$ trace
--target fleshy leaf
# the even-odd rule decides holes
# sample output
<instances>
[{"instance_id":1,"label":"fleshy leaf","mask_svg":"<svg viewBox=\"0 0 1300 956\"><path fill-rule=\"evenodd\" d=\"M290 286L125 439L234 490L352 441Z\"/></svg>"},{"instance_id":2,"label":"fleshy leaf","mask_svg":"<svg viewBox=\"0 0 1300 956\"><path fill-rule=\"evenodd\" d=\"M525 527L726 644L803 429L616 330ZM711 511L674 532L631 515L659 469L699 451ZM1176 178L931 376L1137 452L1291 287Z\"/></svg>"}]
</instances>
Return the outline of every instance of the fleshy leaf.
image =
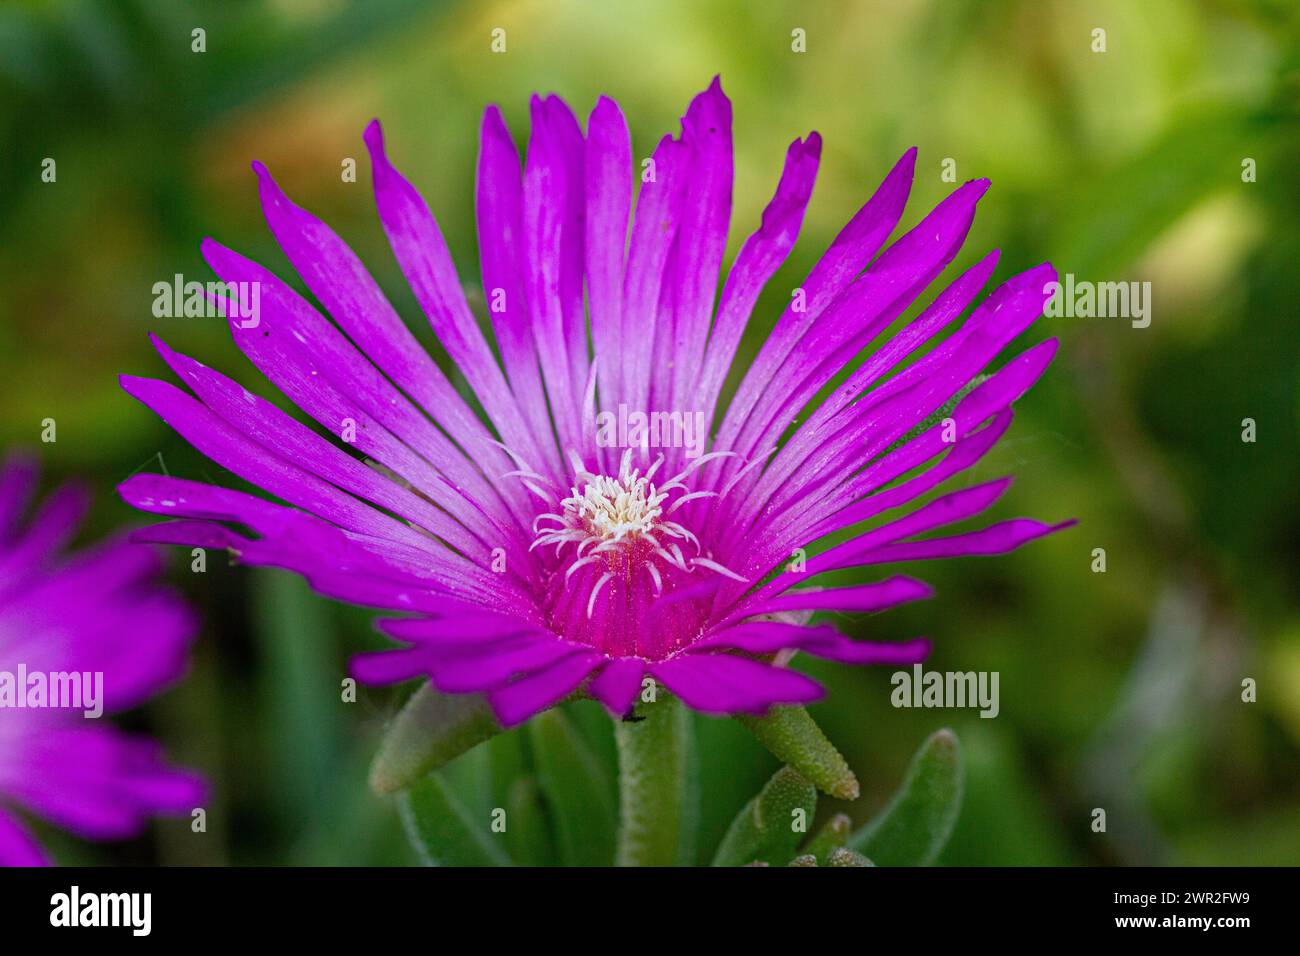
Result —
<instances>
[{"instance_id":1,"label":"fleshy leaf","mask_svg":"<svg viewBox=\"0 0 1300 956\"><path fill-rule=\"evenodd\" d=\"M510 785L506 803L507 817L506 842L513 859L521 866L543 866L554 861L554 845L539 785L535 777L529 775L519 777Z\"/></svg>"},{"instance_id":2,"label":"fleshy leaf","mask_svg":"<svg viewBox=\"0 0 1300 956\"><path fill-rule=\"evenodd\" d=\"M388 794L408 787L417 780L498 733L502 731L486 700L478 695L441 695L427 682L412 695L390 726L371 767L370 784L375 793Z\"/></svg>"},{"instance_id":3,"label":"fleshy leaf","mask_svg":"<svg viewBox=\"0 0 1300 956\"><path fill-rule=\"evenodd\" d=\"M875 867L875 863L860 853L845 847L840 847L830 853L825 864L829 867Z\"/></svg>"},{"instance_id":4,"label":"fleshy leaf","mask_svg":"<svg viewBox=\"0 0 1300 956\"><path fill-rule=\"evenodd\" d=\"M773 707L764 717L738 716L739 722L753 733L774 756L801 774L828 795L845 800L855 800L860 794L859 783L844 759L802 706Z\"/></svg>"},{"instance_id":5,"label":"fleshy leaf","mask_svg":"<svg viewBox=\"0 0 1300 956\"><path fill-rule=\"evenodd\" d=\"M806 826L813 816L816 805L816 787L791 767L782 767L756 796L745 805L733 821L717 850L712 866L738 866L756 863L767 865L784 865L791 860L803 834L799 824Z\"/></svg>"},{"instance_id":6,"label":"fleshy leaf","mask_svg":"<svg viewBox=\"0 0 1300 956\"><path fill-rule=\"evenodd\" d=\"M849 816L843 813L832 816L801 850L805 854L812 855L819 865L825 865L831 852L845 846L850 838L852 830L852 822Z\"/></svg>"},{"instance_id":7,"label":"fleshy leaf","mask_svg":"<svg viewBox=\"0 0 1300 956\"><path fill-rule=\"evenodd\" d=\"M531 771L531 765L528 758L526 732L523 727L517 727L489 740L482 748L486 751L487 763L488 791L494 806L504 806L513 785L518 779Z\"/></svg>"},{"instance_id":8,"label":"fleshy leaf","mask_svg":"<svg viewBox=\"0 0 1300 956\"><path fill-rule=\"evenodd\" d=\"M960 746L953 731L945 728L936 732L926 740L913 758L902 786L884 809L849 840L848 847L863 853L881 866L922 866L932 864L951 834L960 810L963 786L963 775Z\"/></svg>"},{"instance_id":9,"label":"fleshy leaf","mask_svg":"<svg viewBox=\"0 0 1300 956\"><path fill-rule=\"evenodd\" d=\"M399 808L409 839L426 865L465 866L507 866L511 862L498 836L491 833L489 818L476 823L437 773L431 773L399 795Z\"/></svg>"},{"instance_id":10,"label":"fleshy leaf","mask_svg":"<svg viewBox=\"0 0 1300 956\"><path fill-rule=\"evenodd\" d=\"M528 725L541 790L555 827L555 834L561 863L572 866L608 866L613 862L616 819L613 788L601 764L564 713L557 709L536 715Z\"/></svg>"}]
</instances>

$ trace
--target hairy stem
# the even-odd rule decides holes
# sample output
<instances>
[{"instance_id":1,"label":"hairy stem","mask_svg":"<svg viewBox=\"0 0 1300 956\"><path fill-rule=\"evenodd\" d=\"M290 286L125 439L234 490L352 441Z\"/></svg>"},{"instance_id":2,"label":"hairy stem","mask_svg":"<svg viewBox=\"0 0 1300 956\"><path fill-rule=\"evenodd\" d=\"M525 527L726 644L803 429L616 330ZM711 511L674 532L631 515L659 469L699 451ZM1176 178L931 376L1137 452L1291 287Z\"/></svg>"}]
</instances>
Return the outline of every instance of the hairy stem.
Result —
<instances>
[{"instance_id":1,"label":"hairy stem","mask_svg":"<svg viewBox=\"0 0 1300 956\"><path fill-rule=\"evenodd\" d=\"M692 852L694 798L691 784L692 732L689 712L673 697L638 706L638 720L615 722L615 736L618 750L621 817L616 862L621 866L667 866L687 863Z\"/></svg>"}]
</instances>

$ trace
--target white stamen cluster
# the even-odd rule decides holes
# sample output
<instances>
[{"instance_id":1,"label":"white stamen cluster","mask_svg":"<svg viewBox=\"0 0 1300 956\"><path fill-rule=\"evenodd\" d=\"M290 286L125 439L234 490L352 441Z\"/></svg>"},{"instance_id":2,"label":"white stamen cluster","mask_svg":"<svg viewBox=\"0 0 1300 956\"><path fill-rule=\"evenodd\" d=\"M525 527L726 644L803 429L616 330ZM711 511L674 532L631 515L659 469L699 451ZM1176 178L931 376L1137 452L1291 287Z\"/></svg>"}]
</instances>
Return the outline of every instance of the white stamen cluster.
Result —
<instances>
[{"instance_id":1,"label":"white stamen cluster","mask_svg":"<svg viewBox=\"0 0 1300 956\"><path fill-rule=\"evenodd\" d=\"M642 476L639 469L631 467L632 449L624 451L617 476L598 475L586 470L579 458L571 456L576 478L570 496L560 500L562 512L540 514L533 523L538 535L529 549L554 543L558 556L567 544L575 545L575 559L564 572L567 581L581 567L603 561L606 569L591 590L587 611L590 618L598 593L617 574L630 575L634 564L643 566L650 577L656 595L663 591L663 579L657 560L688 574L702 566L739 580L739 576L711 560L699 555L700 547L697 537L669 516L689 500L718 494L714 492L690 492L682 480L705 459L698 459L678 475L657 487L652 480L664 460L661 454ZM537 528L544 519L554 522L555 527ZM684 554L683 545L691 545L692 555Z\"/></svg>"},{"instance_id":2,"label":"white stamen cluster","mask_svg":"<svg viewBox=\"0 0 1300 956\"><path fill-rule=\"evenodd\" d=\"M647 477L639 476L634 471L615 478L604 476L586 476L581 494L574 487L572 496L561 501L565 512L590 528L594 536L617 542L628 534L650 535L662 513L668 494L657 490Z\"/></svg>"}]
</instances>

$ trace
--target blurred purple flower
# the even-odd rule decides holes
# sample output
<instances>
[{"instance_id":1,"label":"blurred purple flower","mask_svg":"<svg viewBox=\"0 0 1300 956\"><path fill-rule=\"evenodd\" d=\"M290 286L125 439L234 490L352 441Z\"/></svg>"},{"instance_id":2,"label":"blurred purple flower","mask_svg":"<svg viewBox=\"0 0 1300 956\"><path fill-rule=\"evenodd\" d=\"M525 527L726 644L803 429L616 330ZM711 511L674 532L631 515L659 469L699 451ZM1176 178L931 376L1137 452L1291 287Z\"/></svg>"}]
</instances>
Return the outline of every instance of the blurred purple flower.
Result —
<instances>
[{"instance_id":1,"label":"blurred purple flower","mask_svg":"<svg viewBox=\"0 0 1300 956\"><path fill-rule=\"evenodd\" d=\"M0 471L0 865L37 865L48 860L12 811L17 807L92 841L122 839L138 835L153 814L187 814L202 803L205 787L195 775L163 766L160 748L151 740L125 734L87 714L92 695L97 709L110 713L136 707L182 675L196 625L191 611L177 596L154 582L161 563L155 549L114 540L66 558L58 553L80 525L88 498L78 487L66 486L53 493L24 527L22 519L37 480L34 462L14 455ZM74 683L81 701L70 708Z\"/></svg>"},{"instance_id":2,"label":"blurred purple flower","mask_svg":"<svg viewBox=\"0 0 1300 956\"><path fill-rule=\"evenodd\" d=\"M967 270L892 337L887 331L959 251L987 181L967 182L888 248L911 187L915 150L905 154L796 290L727 407L706 454L659 435L618 433L606 416L657 412L710 423L754 304L795 243L820 161L820 136L792 142L774 195L717 292L732 207L731 107L717 80L688 107L679 138L663 137L647 162L634 166L628 128L617 103L601 97L584 130L558 97L531 100L532 133L524 165L495 106L484 115L476 195L482 282L496 349L476 321L437 223L419 195L388 161L377 121L366 130L380 220L400 266L437 337L477 398L487 425L410 332L353 251L325 224L289 200L259 163L254 165L269 229L330 320L270 271L210 239L201 249L222 281L261 290L258 324L231 320L236 345L301 409L352 448L349 453L233 381L155 340L165 360L198 399L160 381L124 376L123 386L211 459L289 506L236 491L157 475L137 475L119 489L133 506L180 519L148 529L144 539L229 549L244 562L293 568L327 596L410 613L378 624L405 647L354 659L356 677L381 684L427 675L442 692L485 692L502 723L516 724L582 686L617 715L627 712L647 674L702 712L754 712L820 697L818 683L782 666L794 649L852 664L908 664L924 658L929 643L867 644L806 620L815 611L870 613L930 595L926 585L909 577L815 591L805 586L824 571L934 558L1002 553L1059 528L1023 518L938 538L918 536L984 512L1008 486L1006 478L960 489L882 523L881 515L907 505L978 461L1011 424L1011 405L1042 373L1057 347L1051 340L1026 350L962 397L947 422L902 441L961 392L1041 313L1054 270L1042 264L1000 286L945 340L936 338L973 300L997 264L994 252ZM818 406L812 400L873 341L879 344ZM798 550L848 530L848 539L789 567ZM634 170L642 171L634 218L631 214Z\"/></svg>"}]
</instances>

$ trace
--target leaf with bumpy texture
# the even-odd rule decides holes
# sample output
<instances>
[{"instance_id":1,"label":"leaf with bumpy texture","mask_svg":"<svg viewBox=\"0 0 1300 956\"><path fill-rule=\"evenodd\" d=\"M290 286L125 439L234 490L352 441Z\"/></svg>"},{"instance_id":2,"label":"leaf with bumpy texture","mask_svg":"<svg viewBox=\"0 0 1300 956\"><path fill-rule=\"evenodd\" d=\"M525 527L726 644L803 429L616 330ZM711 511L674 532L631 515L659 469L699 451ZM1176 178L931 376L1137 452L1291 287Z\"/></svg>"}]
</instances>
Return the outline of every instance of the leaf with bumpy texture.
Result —
<instances>
[{"instance_id":1,"label":"leaf with bumpy texture","mask_svg":"<svg viewBox=\"0 0 1300 956\"><path fill-rule=\"evenodd\" d=\"M828 857L833 851L842 847L848 842L852 831L852 822L849 816L841 813L833 816L822 827L802 848L802 853L813 856L819 865L825 865Z\"/></svg>"},{"instance_id":2,"label":"leaf with bumpy texture","mask_svg":"<svg viewBox=\"0 0 1300 956\"><path fill-rule=\"evenodd\" d=\"M859 796L859 783L844 759L802 706L773 707L763 718L739 714L736 719L754 734L763 745L778 759L800 773L824 792L839 799L852 800Z\"/></svg>"},{"instance_id":3,"label":"leaf with bumpy texture","mask_svg":"<svg viewBox=\"0 0 1300 956\"><path fill-rule=\"evenodd\" d=\"M713 866L739 866L753 863L783 865L790 861L803 835L795 826L796 820L811 821L816 807L816 788L806 779L790 767L782 767L754 798L747 803L733 821L714 857Z\"/></svg>"}]
</instances>

